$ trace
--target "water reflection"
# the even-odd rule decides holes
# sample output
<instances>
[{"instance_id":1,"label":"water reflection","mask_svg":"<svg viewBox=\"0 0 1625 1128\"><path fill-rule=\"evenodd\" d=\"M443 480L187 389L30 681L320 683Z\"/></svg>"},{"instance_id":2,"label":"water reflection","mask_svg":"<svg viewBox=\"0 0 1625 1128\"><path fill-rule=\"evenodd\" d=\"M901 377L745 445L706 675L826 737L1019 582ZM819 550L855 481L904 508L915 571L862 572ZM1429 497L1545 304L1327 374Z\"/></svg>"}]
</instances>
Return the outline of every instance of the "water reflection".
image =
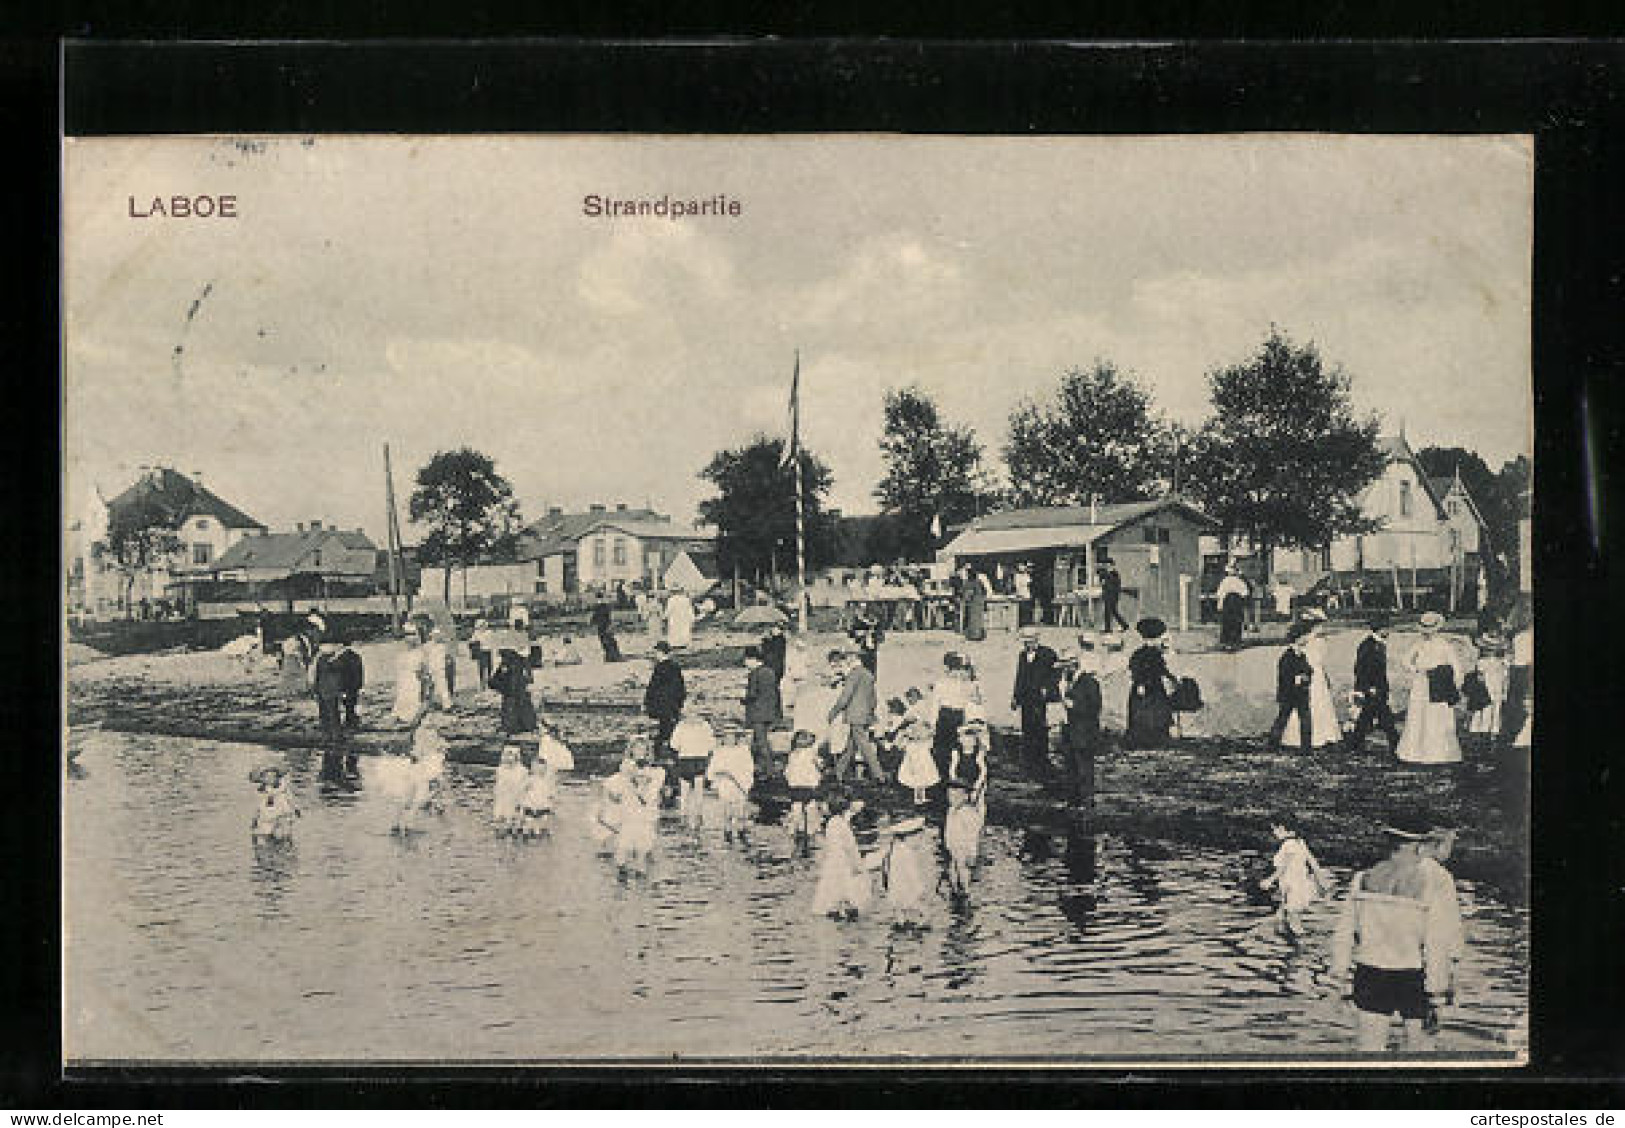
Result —
<instances>
[{"instance_id":1,"label":"water reflection","mask_svg":"<svg viewBox=\"0 0 1625 1128\"><path fill-rule=\"evenodd\" d=\"M715 827L693 833L667 817L649 877L625 881L584 832L594 796L589 781L567 776L559 793L553 834L529 843L495 835L489 817L490 769L450 767L441 814L422 818L420 834L392 836L390 802L366 783L371 760L361 760L358 779L331 780L319 755L286 756L301 817L292 844L252 844L247 831L255 799L245 774L270 754L250 747L100 734L84 741L83 772L65 788L68 1042L75 1057L516 1058L691 1054L997 1055L1319 1053L1347 1048L1348 1016L1323 1001L1325 954L1336 906L1321 901L1305 917L1310 942L1292 946L1273 931L1269 905L1250 903L1231 856L1130 842L1075 824L1059 835L989 827L966 909L952 910L940 896L923 929L894 929L882 914L836 923L810 911L820 854L797 856L783 827L757 826L748 845L725 845ZM1523 915L1462 882L1471 940L1461 983L1473 1017L1445 1030L1444 1048L1484 1050L1487 1036L1522 1023L1527 926Z\"/></svg>"}]
</instances>

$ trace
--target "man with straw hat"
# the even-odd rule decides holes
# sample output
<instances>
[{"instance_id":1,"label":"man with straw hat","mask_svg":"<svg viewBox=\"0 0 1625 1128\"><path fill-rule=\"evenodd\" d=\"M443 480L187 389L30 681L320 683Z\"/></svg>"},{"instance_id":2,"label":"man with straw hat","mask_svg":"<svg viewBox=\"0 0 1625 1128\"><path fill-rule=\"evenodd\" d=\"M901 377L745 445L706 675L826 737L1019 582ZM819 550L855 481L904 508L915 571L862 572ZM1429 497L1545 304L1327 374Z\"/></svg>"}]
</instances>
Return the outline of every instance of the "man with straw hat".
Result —
<instances>
[{"instance_id":1,"label":"man with straw hat","mask_svg":"<svg viewBox=\"0 0 1625 1128\"><path fill-rule=\"evenodd\" d=\"M1403 1049L1423 1049L1423 1035L1437 1029L1439 1008L1448 1002L1454 958L1459 954L1459 914L1454 923L1441 898L1441 887L1429 872L1424 852L1435 831L1420 820L1397 818L1382 830L1387 840L1387 857L1353 878L1332 943L1329 973L1357 1014L1357 1048L1368 1053L1385 1050L1394 1017L1402 1020Z\"/></svg>"},{"instance_id":2,"label":"man with straw hat","mask_svg":"<svg viewBox=\"0 0 1625 1128\"><path fill-rule=\"evenodd\" d=\"M1310 708L1310 681L1314 672L1303 652L1303 641L1313 628L1309 621L1298 621L1289 628L1286 647L1278 659L1276 698L1279 712L1268 733L1267 746L1271 752L1280 751L1283 733L1292 714L1297 713L1302 752L1312 751Z\"/></svg>"}]
</instances>

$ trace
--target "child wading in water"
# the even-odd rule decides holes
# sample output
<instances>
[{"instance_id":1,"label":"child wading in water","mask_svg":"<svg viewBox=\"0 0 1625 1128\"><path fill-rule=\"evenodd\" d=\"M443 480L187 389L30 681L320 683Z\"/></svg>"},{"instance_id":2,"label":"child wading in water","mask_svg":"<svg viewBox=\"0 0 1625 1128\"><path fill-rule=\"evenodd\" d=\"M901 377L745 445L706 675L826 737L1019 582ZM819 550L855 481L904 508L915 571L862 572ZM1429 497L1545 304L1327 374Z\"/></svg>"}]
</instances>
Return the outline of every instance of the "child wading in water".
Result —
<instances>
[{"instance_id":1,"label":"child wading in water","mask_svg":"<svg viewBox=\"0 0 1625 1128\"><path fill-rule=\"evenodd\" d=\"M747 742L744 730L737 725L730 725L724 730L723 740L712 754L707 774L717 795L720 819L725 841L732 842L737 833L741 842L747 842L748 795L754 782L754 762L751 745Z\"/></svg>"},{"instance_id":2,"label":"child wading in water","mask_svg":"<svg viewBox=\"0 0 1625 1128\"><path fill-rule=\"evenodd\" d=\"M922 718L911 718L905 722L900 731L899 740L904 754L897 773L898 781L912 790L915 807L924 806L928 800L927 791L941 780L933 755L933 728Z\"/></svg>"},{"instance_id":3,"label":"child wading in water","mask_svg":"<svg viewBox=\"0 0 1625 1128\"><path fill-rule=\"evenodd\" d=\"M248 778L257 785L259 800L251 827L251 835L256 840L285 842L292 840L294 820L301 814L293 801L286 772L282 768L274 766L251 772Z\"/></svg>"},{"instance_id":4,"label":"child wading in water","mask_svg":"<svg viewBox=\"0 0 1625 1128\"><path fill-rule=\"evenodd\" d=\"M614 774L601 780L598 787L598 798L589 832L605 854L615 850L636 779L636 765L630 746Z\"/></svg>"},{"instance_id":5,"label":"child wading in water","mask_svg":"<svg viewBox=\"0 0 1625 1128\"><path fill-rule=\"evenodd\" d=\"M547 759L538 754L533 761L528 774L523 800L523 816L520 833L527 839L536 838L549 830L554 799L555 783L553 768Z\"/></svg>"},{"instance_id":6,"label":"child wading in water","mask_svg":"<svg viewBox=\"0 0 1625 1128\"><path fill-rule=\"evenodd\" d=\"M522 749L517 744L509 743L502 749L501 762L496 770L493 789L493 819L498 833L515 834L521 830L522 806L528 782L528 774L521 758Z\"/></svg>"},{"instance_id":7,"label":"child wading in water","mask_svg":"<svg viewBox=\"0 0 1625 1128\"><path fill-rule=\"evenodd\" d=\"M631 746L635 765L623 804L622 820L616 846L615 859L623 875L646 873L654 847L659 816L661 791L664 785L664 771L651 763L651 752L647 740L641 740Z\"/></svg>"},{"instance_id":8,"label":"child wading in water","mask_svg":"<svg viewBox=\"0 0 1625 1128\"><path fill-rule=\"evenodd\" d=\"M437 714L425 713L419 717L405 757L391 756L382 758L376 769L381 791L397 804L392 830L396 834L405 834L415 829L415 816L421 809L439 809L439 779L444 767L446 743L439 733Z\"/></svg>"},{"instance_id":9,"label":"child wading in water","mask_svg":"<svg viewBox=\"0 0 1625 1128\"><path fill-rule=\"evenodd\" d=\"M851 824L851 818L863 809L863 802L850 800L843 792L837 792L829 798L830 815L825 828L825 842L813 904L814 913L850 920L866 909L873 893L870 872L861 854Z\"/></svg>"},{"instance_id":10,"label":"child wading in water","mask_svg":"<svg viewBox=\"0 0 1625 1128\"><path fill-rule=\"evenodd\" d=\"M1273 860L1273 872L1259 883L1262 889L1277 889L1279 905L1276 917L1278 925L1286 936L1295 940L1303 935L1302 911L1315 899L1331 889L1331 881L1297 832L1280 820L1272 823L1272 833L1280 844Z\"/></svg>"},{"instance_id":11,"label":"child wading in water","mask_svg":"<svg viewBox=\"0 0 1625 1128\"><path fill-rule=\"evenodd\" d=\"M669 740L670 746L677 756L676 767L681 789L679 807L685 825L697 830L702 820L703 781L716 745L715 735L709 723L698 717L685 717L677 723Z\"/></svg>"},{"instance_id":12,"label":"child wading in water","mask_svg":"<svg viewBox=\"0 0 1625 1128\"><path fill-rule=\"evenodd\" d=\"M963 899L968 893L972 866L978 857L980 838L985 824L988 778L987 757L987 728L985 720L973 715L961 728L960 742L952 749L944 840L950 859L949 876L954 898Z\"/></svg>"},{"instance_id":13,"label":"child wading in water","mask_svg":"<svg viewBox=\"0 0 1625 1128\"><path fill-rule=\"evenodd\" d=\"M927 825L924 817L905 818L881 832L889 840L883 850L879 865L888 905L893 915L894 924L906 927L925 927L927 903L936 885L930 879L931 864L926 855L929 846L925 832Z\"/></svg>"},{"instance_id":14,"label":"child wading in water","mask_svg":"<svg viewBox=\"0 0 1625 1128\"><path fill-rule=\"evenodd\" d=\"M799 729L792 737L792 746L786 768L786 778L790 796L789 825L792 829L794 845L804 853L809 847L811 835L820 827L819 790L822 779L822 770L817 749L818 738L814 732Z\"/></svg>"}]
</instances>

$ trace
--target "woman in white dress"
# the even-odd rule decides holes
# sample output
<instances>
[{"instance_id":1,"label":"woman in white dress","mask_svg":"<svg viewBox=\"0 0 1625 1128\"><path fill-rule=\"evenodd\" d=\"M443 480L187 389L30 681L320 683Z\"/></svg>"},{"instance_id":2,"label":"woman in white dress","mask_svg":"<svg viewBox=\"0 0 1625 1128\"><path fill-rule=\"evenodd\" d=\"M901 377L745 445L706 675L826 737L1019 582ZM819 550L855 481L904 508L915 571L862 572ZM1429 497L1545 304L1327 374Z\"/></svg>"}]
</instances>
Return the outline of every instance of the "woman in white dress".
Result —
<instances>
[{"instance_id":1,"label":"woman in white dress","mask_svg":"<svg viewBox=\"0 0 1625 1128\"><path fill-rule=\"evenodd\" d=\"M1473 734L1495 736L1501 731L1503 705L1506 697L1508 680L1507 641L1495 627L1484 633L1478 641L1478 653L1477 668L1490 698L1490 705L1471 714L1467 731Z\"/></svg>"},{"instance_id":2,"label":"woman in white dress","mask_svg":"<svg viewBox=\"0 0 1625 1128\"><path fill-rule=\"evenodd\" d=\"M688 595L680 589L672 594L665 606L665 613L667 628L667 642L674 649L686 648L691 644L693 626L695 618L695 608Z\"/></svg>"},{"instance_id":3,"label":"woman in white dress","mask_svg":"<svg viewBox=\"0 0 1625 1128\"><path fill-rule=\"evenodd\" d=\"M1461 660L1454 646L1439 634L1444 618L1437 612L1426 612L1419 622L1422 638L1409 661L1412 680L1406 723L1396 753L1400 761L1425 764L1458 763L1462 757L1456 726L1456 702L1463 673Z\"/></svg>"},{"instance_id":4,"label":"woman in white dress","mask_svg":"<svg viewBox=\"0 0 1625 1128\"><path fill-rule=\"evenodd\" d=\"M1323 620L1315 619L1303 647L1303 654L1312 668L1309 697L1312 747L1322 747L1341 743L1343 735L1327 669L1326 648Z\"/></svg>"},{"instance_id":5,"label":"woman in white dress","mask_svg":"<svg viewBox=\"0 0 1625 1128\"><path fill-rule=\"evenodd\" d=\"M392 712L396 720L403 724L412 724L423 708L422 682L423 657L420 639L416 632L409 630L404 641L404 648L397 658L394 675L394 703Z\"/></svg>"}]
</instances>

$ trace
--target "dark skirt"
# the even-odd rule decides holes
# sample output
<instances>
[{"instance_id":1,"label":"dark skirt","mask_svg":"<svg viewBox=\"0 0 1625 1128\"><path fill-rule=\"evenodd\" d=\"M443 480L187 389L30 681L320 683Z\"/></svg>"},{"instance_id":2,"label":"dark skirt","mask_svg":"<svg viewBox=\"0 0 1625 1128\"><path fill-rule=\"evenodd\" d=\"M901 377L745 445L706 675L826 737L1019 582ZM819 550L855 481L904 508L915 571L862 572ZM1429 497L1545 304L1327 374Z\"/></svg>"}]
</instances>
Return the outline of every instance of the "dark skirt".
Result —
<instances>
[{"instance_id":1,"label":"dark skirt","mask_svg":"<svg viewBox=\"0 0 1625 1128\"><path fill-rule=\"evenodd\" d=\"M932 754L941 778L946 778L951 760L951 754L958 741L958 731L966 716L961 708L941 707L938 712L932 747Z\"/></svg>"},{"instance_id":2,"label":"dark skirt","mask_svg":"<svg viewBox=\"0 0 1625 1128\"><path fill-rule=\"evenodd\" d=\"M1129 697L1124 743L1128 748L1152 748L1165 746L1169 742L1174 715L1165 688L1160 684L1146 687L1134 686Z\"/></svg>"},{"instance_id":3,"label":"dark skirt","mask_svg":"<svg viewBox=\"0 0 1625 1128\"><path fill-rule=\"evenodd\" d=\"M1226 596L1221 609L1220 645L1227 647L1235 647L1240 645L1243 630L1245 603L1240 594L1232 593Z\"/></svg>"},{"instance_id":4,"label":"dark skirt","mask_svg":"<svg viewBox=\"0 0 1625 1128\"><path fill-rule=\"evenodd\" d=\"M676 773L679 779L685 782L690 782L699 779L705 775L709 764L708 757L680 757L676 762Z\"/></svg>"},{"instance_id":5,"label":"dark skirt","mask_svg":"<svg viewBox=\"0 0 1625 1128\"><path fill-rule=\"evenodd\" d=\"M536 731L538 727L537 716L534 705L528 692L504 693L502 700L501 713L501 723L503 731L509 735Z\"/></svg>"},{"instance_id":6,"label":"dark skirt","mask_svg":"<svg viewBox=\"0 0 1625 1128\"><path fill-rule=\"evenodd\" d=\"M1352 985L1353 1002L1357 1009L1371 1014L1384 1015L1398 1014L1405 1019L1422 1020L1428 1016L1428 1007L1423 970L1417 969L1390 970L1357 964L1354 969Z\"/></svg>"}]
</instances>

